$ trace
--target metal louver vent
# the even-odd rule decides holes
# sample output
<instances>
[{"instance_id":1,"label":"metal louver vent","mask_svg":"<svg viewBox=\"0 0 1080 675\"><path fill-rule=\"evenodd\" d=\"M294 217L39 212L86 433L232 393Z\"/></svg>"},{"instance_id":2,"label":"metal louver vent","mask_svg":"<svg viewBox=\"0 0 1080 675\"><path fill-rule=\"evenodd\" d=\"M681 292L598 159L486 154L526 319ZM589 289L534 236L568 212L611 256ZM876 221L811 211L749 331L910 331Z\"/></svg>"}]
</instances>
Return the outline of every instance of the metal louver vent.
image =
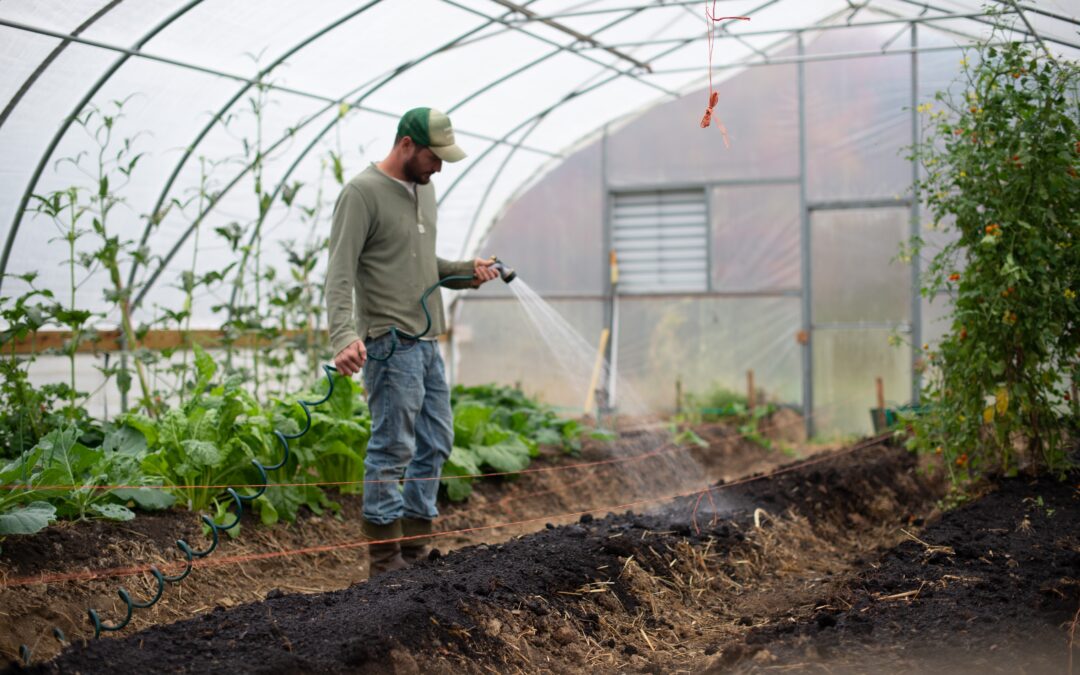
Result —
<instances>
[{"instance_id":1,"label":"metal louver vent","mask_svg":"<svg viewBox=\"0 0 1080 675\"><path fill-rule=\"evenodd\" d=\"M618 257L620 275L619 292L626 293L704 292L708 290L708 218L704 190L682 190L614 194L613 204L613 244Z\"/></svg>"}]
</instances>

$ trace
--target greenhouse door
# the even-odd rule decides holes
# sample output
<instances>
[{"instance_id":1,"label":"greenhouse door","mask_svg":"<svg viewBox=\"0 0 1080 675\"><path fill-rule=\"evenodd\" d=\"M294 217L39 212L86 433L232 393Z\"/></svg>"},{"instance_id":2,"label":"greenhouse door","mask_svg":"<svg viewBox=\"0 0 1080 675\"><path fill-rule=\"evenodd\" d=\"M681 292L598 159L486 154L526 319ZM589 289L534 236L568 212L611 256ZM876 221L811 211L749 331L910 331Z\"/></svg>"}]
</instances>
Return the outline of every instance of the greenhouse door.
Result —
<instances>
[{"instance_id":1,"label":"greenhouse door","mask_svg":"<svg viewBox=\"0 0 1080 675\"><path fill-rule=\"evenodd\" d=\"M912 388L911 351L912 266L898 260L901 243L908 239L911 210L901 202L899 206L864 208L810 207L811 261L812 373L814 426L820 434L841 433L869 434L873 428L870 409L876 405L876 378L882 377L887 404L908 403Z\"/></svg>"}]
</instances>

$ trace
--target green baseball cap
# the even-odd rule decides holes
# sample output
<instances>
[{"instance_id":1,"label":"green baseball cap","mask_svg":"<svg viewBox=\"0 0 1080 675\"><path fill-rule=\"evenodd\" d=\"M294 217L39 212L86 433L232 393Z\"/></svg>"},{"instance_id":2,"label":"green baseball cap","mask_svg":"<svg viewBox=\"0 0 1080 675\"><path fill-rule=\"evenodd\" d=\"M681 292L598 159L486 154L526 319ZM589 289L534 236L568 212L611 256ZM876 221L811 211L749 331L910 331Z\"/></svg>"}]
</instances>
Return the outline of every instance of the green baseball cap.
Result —
<instances>
[{"instance_id":1,"label":"green baseball cap","mask_svg":"<svg viewBox=\"0 0 1080 675\"><path fill-rule=\"evenodd\" d=\"M447 162L456 162L466 157L465 152L456 144L453 130L449 117L440 111L425 106L408 110L400 119L397 131L398 137L409 136L418 145L429 147L436 156Z\"/></svg>"}]
</instances>

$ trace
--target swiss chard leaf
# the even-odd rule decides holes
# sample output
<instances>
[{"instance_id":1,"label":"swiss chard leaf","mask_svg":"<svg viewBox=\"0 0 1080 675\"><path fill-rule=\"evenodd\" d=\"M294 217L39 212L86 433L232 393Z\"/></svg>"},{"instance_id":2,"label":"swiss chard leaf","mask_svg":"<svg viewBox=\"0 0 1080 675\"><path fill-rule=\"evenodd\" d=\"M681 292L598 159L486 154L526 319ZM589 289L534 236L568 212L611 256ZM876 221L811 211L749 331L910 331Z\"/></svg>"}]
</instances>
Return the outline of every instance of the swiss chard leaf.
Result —
<instances>
[{"instance_id":1,"label":"swiss chard leaf","mask_svg":"<svg viewBox=\"0 0 1080 675\"><path fill-rule=\"evenodd\" d=\"M128 521L135 518L135 513L126 507L118 504L113 504L95 504L91 505L91 510L95 512L100 517L107 520L120 521Z\"/></svg>"},{"instance_id":2,"label":"swiss chard leaf","mask_svg":"<svg viewBox=\"0 0 1080 675\"><path fill-rule=\"evenodd\" d=\"M142 510L161 510L168 509L176 503L176 497L162 489L146 487L147 488L123 488L115 490L111 493L123 502L132 501Z\"/></svg>"},{"instance_id":3,"label":"swiss chard leaf","mask_svg":"<svg viewBox=\"0 0 1080 675\"><path fill-rule=\"evenodd\" d=\"M43 529L56 520L56 508L45 501L35 501L24 507L16 508L5 513L0 513L0 536L33 534Z\"/></svg>"}]
</instances>

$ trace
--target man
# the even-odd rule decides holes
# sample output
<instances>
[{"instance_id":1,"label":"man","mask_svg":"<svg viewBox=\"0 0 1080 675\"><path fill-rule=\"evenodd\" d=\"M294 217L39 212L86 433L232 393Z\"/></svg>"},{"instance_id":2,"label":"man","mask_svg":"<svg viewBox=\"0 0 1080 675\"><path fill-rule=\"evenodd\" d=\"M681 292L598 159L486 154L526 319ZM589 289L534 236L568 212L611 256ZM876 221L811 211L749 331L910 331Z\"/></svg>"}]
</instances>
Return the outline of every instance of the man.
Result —
<instances>
[{"instance_id":1,"label":"man","mask_svg":"<svg viewBox=\"0 0 1080 675\"><path fill-rule=\"evenodd\" d=\"M424 534L431 534L441 469L453 446L453 428L449 391L436 338L446 330L441 294L435 291L427 300L432 326L420 341L400 337L396 346L391 328L414 336L424 330L426 319L419 301L424 291L446 275L469 275L474 279L452 287L475 287L498 276L490 260L450 262L436 257L436 200L430 177L441 169L443 161L457 162L466 156L456 144L448 116L431 108L415 108L402 115L392 150L382 162L374 163L346 184L337 201L333 217L326 290L330 338L338 372L348 377L362 370L372 418L372 432L367 448L363 502L363 530L376 542L418 536L406 541L370 545L369 577L402 567L428 553ZM407 478L401 491L398 480Z\"/></svg>"}]
</instances>

